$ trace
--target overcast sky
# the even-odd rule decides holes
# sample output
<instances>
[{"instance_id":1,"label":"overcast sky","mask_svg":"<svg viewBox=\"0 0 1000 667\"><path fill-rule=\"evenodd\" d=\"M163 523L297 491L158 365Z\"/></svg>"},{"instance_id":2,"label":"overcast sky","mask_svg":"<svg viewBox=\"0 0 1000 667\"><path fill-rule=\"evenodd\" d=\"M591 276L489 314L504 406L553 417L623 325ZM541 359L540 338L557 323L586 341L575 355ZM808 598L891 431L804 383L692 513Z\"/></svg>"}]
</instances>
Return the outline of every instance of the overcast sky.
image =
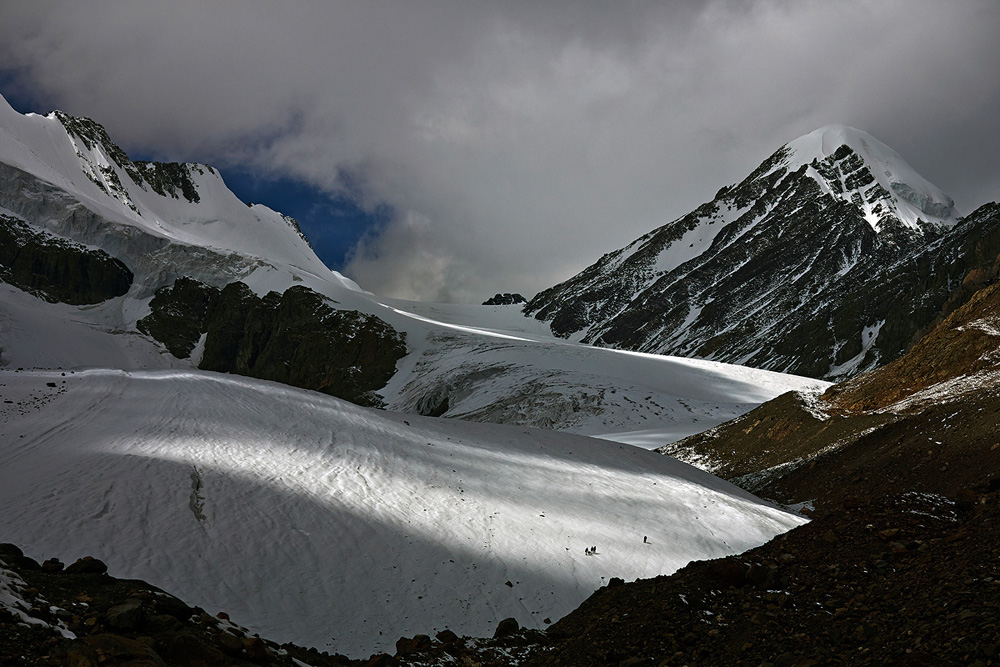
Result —
<instances>
[{"instance_id":1,"label":"overcast sky","mask_svg":"<svg viewBox=\"0 0 1000 667\"><path fill-rule=\"evenodd\" d=\"M536 292L571 276L604 254L710 200L719 188L739 180L780 145L825 124L842 123L866 130L901 153L917 170L955 198L962 213L1000 197L1000 2L901 0L706 2L505 2L443 1L274 2L269 0L49 1L0 0L0 93L98 120L127 152L171 160L198 161L280 182L301 181L312 198L323 192L380 212L345 261L343 247L320 247L325 260L376 293L425 300L479 302L499 291Z\"/></svg>"}]
</instances>

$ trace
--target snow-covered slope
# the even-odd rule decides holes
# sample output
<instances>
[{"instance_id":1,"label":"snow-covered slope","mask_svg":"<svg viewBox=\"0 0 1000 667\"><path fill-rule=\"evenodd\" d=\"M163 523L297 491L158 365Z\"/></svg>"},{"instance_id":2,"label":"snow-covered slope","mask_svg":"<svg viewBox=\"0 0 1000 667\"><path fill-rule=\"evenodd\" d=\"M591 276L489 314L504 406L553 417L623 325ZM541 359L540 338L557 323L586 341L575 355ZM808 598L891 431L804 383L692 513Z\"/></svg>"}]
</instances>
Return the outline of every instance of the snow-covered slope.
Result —
<instances>
[{"instance_id":1,"label":"snow-covered slope","mask_svg":"<svg viewBox=\"0 0 1000 667\"><path fill-rule=\"evenodd\" d=\"M374 315L405 335L408 355L397 363L397 373L381 393L390 409L555 428L590 434L655 430L660 436L647 440L650 447L711 427L789 389L814 386L812 381L720 365L634 356L572 345L554 337L544 324L521 316L514 306L441 306L379 299L322 264L291 221L263 206L245 206L226 188L220 173L204 165L133 163L97 123L56 112L47 116L18 114L0 98L0 212L55 236L100 249L121 260L135 276L128 294L82 308L50 303L11 289L0 303L0 364L29 368L115 367L129 369L196 367L203 347L196 346L191 359L179 360L137 329L137 321L149 314L152 294L183 276L220 288L239 279L258 295L302 285L330 299L334 307Z\"/></svg>"},{"instance_id":2,"label":"snow-covered slope","mask_svg":"<svg viewBox=\"0 0 1000 667\"><path fill-rule=\"evenodd\" d=\"M314 272L329 273L308 246L308 242L298 233L293 221L262 205L248 207L229 191L218 172L206 165L184 164L133 163L111 140L101 126L88 119L78 119L56 111L44 117L34 114L20 115L0 96L0 161L27 173L78 199L83 205L114 223L123 224L159 239L270 260ZM87 231L60 226L54 230L85 237ZM14 211L24 206L15 204Z\"/></svg>"},{"instance_id":3,"label":"snow-covered slope","mask_svg":"<svg viewBox=\"0 0 1000 667\"><path fill-rule=\"evenodd\" d=\"M948 227L957 223L958 216L953 199L922 177L895 151L866 132L840 125L830 125L818 129L787 144L787 167L790 172L807 165L807 175L817 181L825 192L842 201L858 204L866 219L876 232L882 231L883 225L901 222L904 226L917 231L929 224ZM848 147L857 157L844 164L846 169L828 169L823 165L840 150L844 153L843 146ZM854 193L863 195L859 204Z\"/></svg>"},{"instance_id":4,"label":"snow-covered slope","mask_svg":"<svg viewBox=\"0 0 1000 667\"><path fill-rule=\"evenodd\" d=\"M532 298L524 312L549 323L554 333L573 340L646 352L693 356L818 377L849 375L900 355L920 327L926 324L900 308L904 297L914 298L913 283L890 285L921 252L948 253L959 218L951 199L909 167L896 152L864 132L841 126L825 126L780 148L739 184L722 188L713 201L607 255L575 277ZM930 295L939 302L948 294Z\"/></svg>"},{"instance_id":5,"label":"snow-covered slope","mask_svg":"<svg viewBox=\"0 0 1000 667\"><path fill-rule=\"evenodd\" d=\"M417 417L364 409L315 393L250 379L199 372L92 370L76 372L0 372L0 535L23 546L28 554L74 558L86 552L106 560L114 575L143 578L211 611L227 610L236 621L270 637L358 655L391 646L397 637L443 627L482 636L508 615L536 628L566 613L614 575L628 579L670 572L692 560L742 551L802 522L722 481L669 458L632 447L552 432Z\"/></svg>"},{"instance_id":6,"label":"snow-covered slope","mask_svg":"<svg viewBox=\"0 0 1000 667\"><path fill-rule=\"evenodd\" d=\"M564 341L538 330L543 324L521 317L515 306L484 307L390 302L392 306L415 317L435 317L425 338L414 338L419 344L383 392L391 409L496 423L520 424L597 436L652 448L706 430L787 391L824 389L828 383L773 372L714 362L598 348Z\"/></svg>"}]
</instances>

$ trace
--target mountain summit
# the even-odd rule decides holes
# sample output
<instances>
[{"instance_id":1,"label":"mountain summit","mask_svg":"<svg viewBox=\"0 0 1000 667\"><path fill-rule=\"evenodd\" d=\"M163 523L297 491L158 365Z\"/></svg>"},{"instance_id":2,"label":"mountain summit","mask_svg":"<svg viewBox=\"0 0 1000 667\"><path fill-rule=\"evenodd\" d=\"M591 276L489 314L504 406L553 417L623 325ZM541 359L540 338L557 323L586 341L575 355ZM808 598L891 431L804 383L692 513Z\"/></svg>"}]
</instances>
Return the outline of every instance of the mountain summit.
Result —
<instances>
[{"instance_id":1,"label":"mountain summit","mask_svg":"<svg viewBox=\"0 0 1000 667\"><path fill-rule=\"evenodd\" d=\"M538 294L525 306L524 313L549 323L554 334L592 344L647 352L699 357L818 377L849 376L900 356L921 328L937 315L950 290L963 279L961 253L950 252L980 234L958 216L952 199L913 170L895 151L863 131L831 124L782 146L741 182L721 189L712 201L605 256L573 278Z\"/></svg>"},{"instance_id":2,"label":"mountain summit","mask_svg":"<svg viewBox=\"0 0 1000 667\"><path fill-rule=\"evenodd\" d=\"M899 224L918 231L923 225L953 226L959 220L953 200L911 168L899 154L866 132L840 125L828 125L788 143L783 149L787 154L787 169L793 172L807 165L806 173L818 182L823 189L837 199L855 204L876 232Z\"/></svg>"}]
</instances>

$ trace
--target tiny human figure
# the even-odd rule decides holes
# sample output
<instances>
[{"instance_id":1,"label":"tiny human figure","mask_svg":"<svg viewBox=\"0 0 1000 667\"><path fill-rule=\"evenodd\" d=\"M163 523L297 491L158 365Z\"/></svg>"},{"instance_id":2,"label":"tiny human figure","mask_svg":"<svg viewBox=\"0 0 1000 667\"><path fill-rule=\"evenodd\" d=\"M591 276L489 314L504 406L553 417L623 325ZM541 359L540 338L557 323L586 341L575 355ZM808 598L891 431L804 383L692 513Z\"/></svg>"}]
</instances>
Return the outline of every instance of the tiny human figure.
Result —
<instances>
[{"instance_id":1,"label":"tiny human figure","mask_svg":"<svg viewBox=\"0 0 1000 667\"><path fill-rule=\"evenodd\" d=\"M644 536L643 539L644 544L649 542L647 536Z\"/></svg>"}]
</instances>

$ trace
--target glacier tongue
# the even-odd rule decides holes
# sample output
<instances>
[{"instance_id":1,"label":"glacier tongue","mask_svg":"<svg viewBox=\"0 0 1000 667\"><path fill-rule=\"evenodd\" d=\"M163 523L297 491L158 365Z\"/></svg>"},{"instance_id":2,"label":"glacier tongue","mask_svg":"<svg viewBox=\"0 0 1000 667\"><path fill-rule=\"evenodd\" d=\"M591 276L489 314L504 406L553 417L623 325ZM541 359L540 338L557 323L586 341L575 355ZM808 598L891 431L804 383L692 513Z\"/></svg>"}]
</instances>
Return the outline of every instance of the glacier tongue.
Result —
<instances>
[{"instance_id":1,"label":"glacier tongue","mask_svg":"<svg viewBox=\"0 0 1000 667\"><path fill-rule=\"evenodd\" d=\"M89 553L105 561L115 576L142 578L214 613L221 610L265 636L359 656L391 648L399 636L450 628L461 634L486 635L506 616L535 629L569 612L613 575L630 579L670 573L694 559L717 558L756 546L804 521L708 474L664 456L623 445L567 434L379 412L274 383L201 372L92 370L78 373L0 371L6 404L0 404L0 429L25 437L0 439L0 533L31 553L71 559ZM594 545L597 555L584 555L584 548Z\"/></svg>"}]
</instances>

